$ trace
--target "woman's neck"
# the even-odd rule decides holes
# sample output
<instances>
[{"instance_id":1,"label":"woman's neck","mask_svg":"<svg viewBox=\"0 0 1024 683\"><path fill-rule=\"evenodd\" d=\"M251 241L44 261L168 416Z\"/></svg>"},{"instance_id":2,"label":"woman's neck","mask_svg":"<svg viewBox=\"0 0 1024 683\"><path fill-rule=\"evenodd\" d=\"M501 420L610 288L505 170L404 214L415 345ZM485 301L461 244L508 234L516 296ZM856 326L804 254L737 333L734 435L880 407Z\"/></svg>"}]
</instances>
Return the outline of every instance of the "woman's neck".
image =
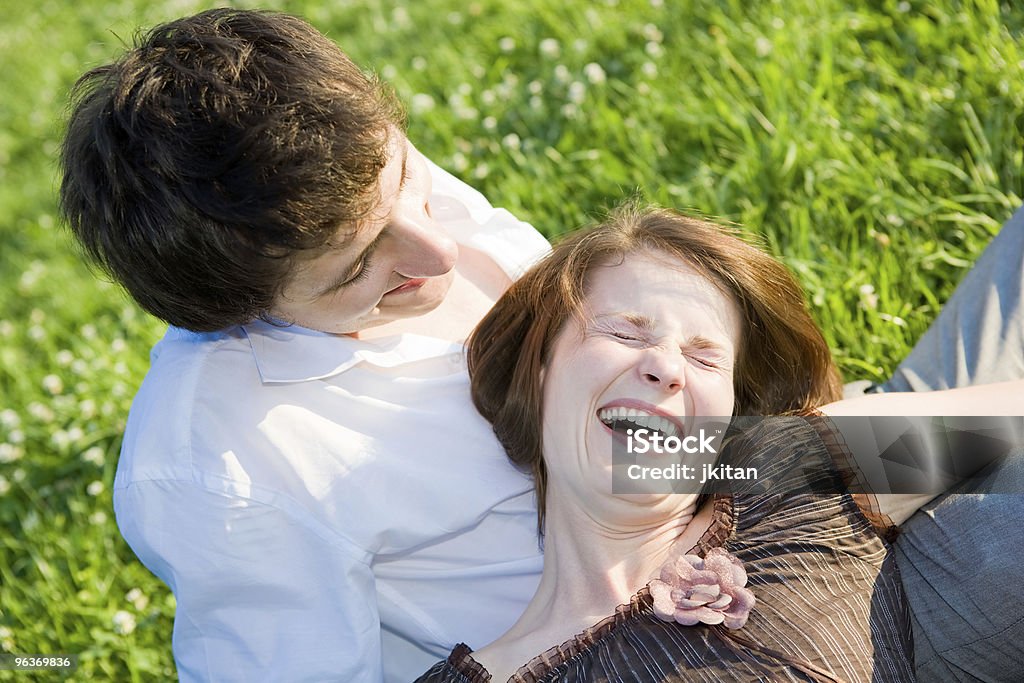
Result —
<instances>
[{"instance_id":1,"label":"woman's neck","mask_svg":"<svg viewBox=\"0 0 1024 683\"><path fill-rule=\"evenodd\" d=\"M673 551L687 552L696 544L712 523L713 505L706 505L695 513L695 504L666 519L641 521L631 524L611 525L585 515L578 506L563 510L555 504L547 509L544 568L538 589L521 617L506 634L490 645L474 653L474 657L492 673L495 681L505 681L512 673L539 653L563 643L613 613L617 606L628 602L636 592L654 577ZM559 497L548 495L548 501L557 501Z\"/></svg>"}]
</instances>

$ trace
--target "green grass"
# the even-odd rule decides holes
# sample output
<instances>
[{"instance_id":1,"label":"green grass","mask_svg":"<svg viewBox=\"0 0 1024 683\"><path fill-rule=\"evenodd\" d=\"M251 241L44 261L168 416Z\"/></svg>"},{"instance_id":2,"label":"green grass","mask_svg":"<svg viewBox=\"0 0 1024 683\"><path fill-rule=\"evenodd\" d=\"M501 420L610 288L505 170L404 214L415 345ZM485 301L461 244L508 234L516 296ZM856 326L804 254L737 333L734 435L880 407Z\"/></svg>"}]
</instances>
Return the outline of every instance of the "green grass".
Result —
<instances>
[{"instance_id":1,"label":"green grass","mask_svg":"<svg viewBox=\"0 0 1024 683\"><path fill-rule=\"evenodd\" d=\"M987 0L926 2L802 0L778 2L651 0L457 0L296 2L264 2L263 6L305 15L353 56L391 81L410 110L409 136L424 152L551 236L581 225L631 195L744 225L762 237L798 274L847 378L883 379L910 348L992 235L1021 201L1024 97L1024 10ZM0 459L0 652L81 655L75 679L145 681L171 677L170 637L174 598L134 558L114 526L110 490L124 419L162 325L138 311L116 287L92 276L68 241L55 210L55 170L67 91L79 73L113 56L136 29L213 5L206 2L10 2L0 35ZM57 675L0 672L0 680L50 680Z\"/></svg>"}]
</instances>

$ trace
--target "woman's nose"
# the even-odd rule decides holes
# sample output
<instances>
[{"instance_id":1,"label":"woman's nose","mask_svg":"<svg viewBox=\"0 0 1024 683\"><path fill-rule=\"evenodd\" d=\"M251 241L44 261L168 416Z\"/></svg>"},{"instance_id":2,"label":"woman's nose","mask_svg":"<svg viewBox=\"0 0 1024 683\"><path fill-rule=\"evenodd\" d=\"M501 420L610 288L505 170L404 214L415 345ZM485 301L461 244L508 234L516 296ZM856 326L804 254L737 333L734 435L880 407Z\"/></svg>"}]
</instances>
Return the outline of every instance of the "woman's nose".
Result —
<instances>
[{"instance_id":1,"label":"woman's nose","mask_svg":"<svg viewBox=\"0 0 1024 683\"><path fill-rule=\"evenodd\" d=\"M685 358L677 351L671 351L663 349L652 348L647 350L643 359L638 368L641 376L644 381L658 387L667 392L679 392L685 385Z\"/></svg>"}]
</instances>

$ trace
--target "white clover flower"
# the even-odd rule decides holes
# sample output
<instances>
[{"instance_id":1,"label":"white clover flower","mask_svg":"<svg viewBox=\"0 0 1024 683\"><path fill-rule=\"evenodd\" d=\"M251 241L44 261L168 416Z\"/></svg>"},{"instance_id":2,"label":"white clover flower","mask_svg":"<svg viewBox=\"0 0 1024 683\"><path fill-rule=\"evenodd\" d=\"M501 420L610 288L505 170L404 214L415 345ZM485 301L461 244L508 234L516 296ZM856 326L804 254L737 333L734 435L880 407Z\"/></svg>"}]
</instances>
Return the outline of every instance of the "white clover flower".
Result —
<instances>
[{"instance_id":1,"label":"white clover flower","mask_svg":"<svg viewBox=\"0 0 1024 683\"><path fill-rule=\"evenodd\" d=\"M435 101L431 95L424 93L418 93L412 96L411 107L414 114L421 114L433 110L435 106Z\"/></svg>"},{"instance_id":2,"label":"white clover flower","mask_svg":"<svg viewBox=\"0 0 1024 683\"><path fill-rule=\"evenodd\" d=\"M99 510L94 512L89 516L89 522L95 526L102 526L106 524L108 519L106 514L103 510Z\"/></svg>"},{"instance_id":3,"label":"white clover flower","mask_svg":"<svg viewBox=\"0 0 1024 683\"><path fill-rule=\"evenodd\" d=\"M10 321L6 320L0 320L0 336L4 337L8 337L12 335L14 331L14 326Z\"/></svg>"},{"instance_id":4,"label":"white clover flower","mask_svg":"<svg viewBox=\"0 0 1024 683\"><path fill-rule=\"evenodd\" d=\"M398 72L395 66L390 64L386 64L381 68L380 73L381 77L386 81L390 81L394 80L397 76Z\"/></svg>"},{"instance_id":5,"label":"white clover flower","mask_svg":"<svg viewBox=\"0 0 1024 683\"><path fill-rule=\"evenodd\" d=\"M10 491L10 484L6 478L0 475L0 496L5 495Z\"/></svg>"},{"instance_id":6,"label":"white clover flower","mask_svg":"<svg viewBox=\"0 0 1024 683\"><path fill-rule=\"evenodd\" d=\"M427 60L421 56L415 56L411 61L411 65L414 70L422 72L427 68L428 64Z\"/></svg>"},{"instance_id":7,"label":"white clover flower","mask_svg":"<svg viewBox=\"0 0 1024 683\"><path fill-rule=\"evenodd\" d=\"M28 333L29 338L34 341L39 341L43 340L46 336L46 332L44 328L38 325L34 325L29 328Z\"/></svg>"},{"instance_id":8,"label":"white clover flower","mask_svg":"<svg viewBox=\"0 0 1024 683\"><path fill-rule=\"evenodd\" d=\"M95 416L97 409L95 401L91 399L86 399L80 402L78 409L82 417L87 420ZM87 387L83 387L85 390Z\"/></svg>"},{"instance_id":9,"label":"white clover flower","mask_svg":"<svg viewBox=\"0 0 1024 683\"><path fill-rule=\"evenodd\" d=\"M37 308L31 311L30 314L29 319L32 324L38 325L45 321L47 315L41 310Z\"/></svg>"},{"instance_id":10,"label":"white clover flower","mask_svg":"<svg viewBox=\"0 0 1024 683\"><path fill-rule=\"evenodd\" d=\"M564 117L568 119L572 119L576 118L579 113L579 110L576 104L570 103L564 104L561 109L561 112Z\"/></svg>"},{"instance_id":11,"label":"white clover flower","mask_svg":"<svg viewBox=\"0 0 1024 683\"><path fill-rule=\"evenodd\" d=\"M589 46L588 41L582 38L577 38L573 43L573 48L576 52L581 53L585 51Z\"/></svg>"},{"instance_id":12,"label":"white clover flower","mask_svg":"<svg viewBox=\"0 0 1024 683\"><path fill-rule=\"evenodd\" d=\"M133 588L126 594L125 598L135 606L137 610L144 610L149 602L148 597L138 588Z\"/></svg>"},{"instance_id":13,"label":"white clover flower","mask_svg":"<svg viewBox=\"0 0 1024 683\"><path fill-rule=\"evenodd\" d=\"M82 453L82 459L91 464L98 466L102 466L105 462L105 452L100 446L93 446Z\"/></svg>"},{"instance_id":14,"label":"white clover flower","mask_svg":"<svg viewBox=\"0 0 1024 683\"><path fill-rule=\"evenodd\" d=\"M22 449L9 443L0 443L0 463L8 463L13 462L21 458L23 454Z\"/></svg>"},{"instance_id":15,"label":"white clover flower","mask_svg":"<svg viewBox=\"0 0 1024 683\"><path fill-rule=\"evenodd\" d=\"M511 52L515 49L516 45L516 41L511 37L507 36L500 39L498 44L500 51L507 53Z\"/></svg>"},{"instance_id":16,"label":"white clover flower","mask_svg":"<svg viewBox=\"0 0 1024 683\"><path fill-rule=\"evenodd\" d=\"M656 78L658 71L657 65L652 62L648 61L641 66L641 71L643 75L649 78Z\"/></svg>"},{"instance_id":17,"label":"white clover flower","mask_svg":"<svg viewBox=\"0 0 1024 683\"><path fill-rule=\"evenodd\" d=\"M68 436L69 440L73 443L80 441L84 437L84 433L82 429L77 426L72 426L68 431Z\"/></svg>"},{"instance_id":18,"label":"white clover flower","mask_svg":"<svg viewBox=\"0 0 1024 683\"><path fill-rule=\"evenodd\" d=\"M487 116L482 122L483 127L488 131L492 131L496 129L497 125L496 117L491 116Z\"/></svg>"},{"instance_id":19,"label":"white clover flower","mask_svg":"<svg viewBox=\"0 0 1024 683\"><path fill-rule=\"evenodd\" d=\"M457 26L463 24L463 17L459 12L453 11L448 14L446 18L449 24Z\"/></svg>"},{"instance_id":20,"label":"white clover flower","mask_svg":"<svg viewBox=\"0 0 1024 683\"><path fill-rule=\"evenodd\" d=\"M88 485L86 490L89 495L95 497L101 494L104 489L104 485L102 481L97 480L92 482Z\"/></svg>"},{"instance_id":21,"label":"white clover flower","mask_svg":"<svg viewBox=\"0 0 1024 683\"><path fill-rule=\"evenodd\" d=\"M555 68L553 73L555 80L561 83L568 83L571 79L571 75L567 67L563 64L558 64Z\"/></svg>"},{"instance_id":22,"label":"white clover flower","mask_svg":"<svg viewBox=\"0 0 1024 683\"><path fill-rule=\"evenodd\" d=\"M535 95L540 95L543 91L543 83L538 80L533 80L528 84L527 89L530 94Z\"/></svg>"},{"instance_id":23,"label":"white clover flower","mask_svg":"<svg viewBox=\"0 0 1024 683\"><path fill-rule=\"evenodd\" d=\"M51 442L60 449L65 449L70 445L71 441L67 431L61 429L54 432L51 436Z\"/></svg>"},{"instance_id":24,"label":"white clover flower","mask_svg":"<svg viewBox=\"0 0 1024 683\"><path fill-rule=\"evenodd\" d=\"M19 280L19 288L24 289L30 289L35 286L45 273L45 268L42 263L34 260L22 274Z\"/></svg>"},{"instance_id":25,"label":"white clover flower","mask_svg":"<svg viewBox=\"0 0 1024 683\"><path fill-rule=\"evenodd\" d=\"M601 84L605 83L607 79L605 70L598 63L592 62L585 65L583 70L586 77L593 84Z\"/></svg>"},{"instance_id":26,"label":"white clover flower","mask_svg":"<svg viewBox=\"0 0 1024 683\"><path fill-rule=\"evenodd\" d=\"M21 423L21 419L18 413L10 408L0 411L0 425L9 428L15 428L19 427Z\"/></svg>"},{"instance_id":27,"label":"white clover flower","mask_svg":"<svg viewBox=\"0 0 1024 683\"><path fill-rule=\"evenodd\" d=\"M111 343L111 351L115 353L121 353L125 351L127 347L126 341L122 338L119 337L114 339Z\"/></svg>"},{"instance_id":28,"label":"white clover flower","mask_svg":"<svg viewBox=\"0 0 1024 683\"><path fill-rule=\"evenodd\" d=\"M467 170L469 166L468 158L461 152L455 152L452 157L451 162L452 168L456 171L461 173Z\"/></svg>"},{"instance_id":29,"label":"white clover flower","mask_svg":"<svg viewBox=\"0 0 1024 683\"><path fill-rule=\"evenodd\" d=\"M761 36L756 39L755 44L756 52L759 57L766 57L772 52L773 48L772 42L763 36Z\"/></svg>"},{"instance_id":30,"label":"white clover flower","mask_svg":"<svg viewBox=\"0 0 1024 683\"><path fill-rule=\"evenodd\" d=\"M52 410L44 404L37 402L31 402L28 407L28 412L38 420L46 422L54 421L55 416Z\"/></svg>"},{"instance_id":31,"label":"white clover flower","mask_svg":"<svg viewBox=\"0 0 1024 683\"><path fill-rule=\"evenodd\" d=\"M577 104L581 103L584 99L586 94L586 86L581 82L575 81L569 85L567 95L570 102Z\"/></svg>"},{"instance_id":32,"label":"white clover flower","mask_svg":"<svg viewBox=\"0 0 1024 683\"><path fill-rule=\"evenodd\" d=\"M651 23L648 23L643 26L642 32L647 41L662 42L664 37L662 31L655 25Z\"/></svg>"},{"instance_id":33,"label":"white clover flower","mask_svg":"<svg viewBox=\"0 0 1024 683\"><path fill-rule=\"evenodd\" d=\"M542 56L553 59L559 57L561 53L560 43L555 38L546 38L539 42L539 50Z\"/></svg>"},{"instance_id":34,"label":"white clover flower","mask_svg":"<svg viewBox=\"0 0 1024 683\"><path fill-rule=\"evenodd\" d=\"M123 610L119 610L114 614L112 619L115 631L120 634L127 635L133 632L136 627L136 621L134 616L130 613Z\"/></svg>"},{"instance_id":35,"label":"white clover flower","mask_svg":"<svg viewBox=\"0 0 1024 683\"><path fill-rule=\"evenodd\" d=\"M54 359L58 365L65 367L71 364L74 360L74 356L71 351L65 349L58 351Z\"/></svg>"},{"instance_id":36,"label":"white clover flower","mask_svg":"<svg viewBox=\"0 0 1024 683\"><path fill-rule=\"evenodd\" d=\"M538 111L543 109L544 103L542 98L535 95L530 98L529 103L530 108Z\"/></svg>"},{"instance_id":37,"label":"white clover flower","mask_svg":"<svg viewBox=\"0 0 1024 683\"><path fill-rule=\"evenodd\" d=\"M488 89L481 92L480 96L480 100L486 105L493 105L497 100L497 96L493 90Z\"/></svg>"},{"instance_id":38,"label":"white clover flower","mask_svg":"<svg viewBox=\"0 0 1024 683\"><path fill-rule=\"evenodd\" d=\"M517 150L521 148L521 140L519 136L515 133L511 133L502 138L502 145L509 149Z\"/></svg>"},{"instance_id":39,"label":"white clover flower","mask_svg":"<svg viewBox=\"0 0 1024 683\"><path fill-rule=\"evenodd\" d=\"M396 26L402 28L406 28L411 24L408 12L405 7L398 6L392 12L392 19Z\"/></svg>"},{"instance_id":40,"label":"white clover flower","mask_svg":"<svg viewBox=\"0 0 1024 683\"><path fill-rule=\"evenodd\" d=\"M89 340L94 339L97 335L97 331L94 325L90 324L84 325L81 329L81 336L85 339Z\"/></svg>"},{"instance_id":41,"label":"white clover flower","mask_svg":"<svg viewBox=\"0 0 1024 683\"><path fill-rule=\"evenodd\" d=\"M463 82L458 85L456 89L457 93L465 97L470 95L473 91L472 87L469 83Z\"/></svg>"},{"instance_id":42,"label":"white clover flower","mask_svg":"<svg viewBox=\"0 0 1024 683\"><path fill-rule=\"evenodd\" d=\"M42 379L42 388L52 395L56 395L62 393L64 387L62 379L58 376L53 374L49 374Z\"/></svg>"},{"instance_id":43,"label":"white clover flower","mask_svg":"<svg viewBox=\"0 0 1024 683\"><path fill-rule=\"evenodd\" d=\"M473 175L475 178L480 179L486 178L490 172L489 166L485 163L480 163L474 168Z\"/></svg>"},{"instance_id":44,"label":"white clover flower","mask_svg":"<svg viewBox=\"0 0 1024 683\"><path fill-rule=\"evenodd\" d=\"M645 46L645 51L650 57L655 58L661 57L664 52L664 49L661 44L653 41L648 41Z\"/></svg>"},{"instance_id":45,"label":"white clover flower","mask_svg":"<svg viewBox=\"0 0 1024 683\"><path fill-rule=\"evenodd\" d=\"M860 286L858 290L861 298L861 307L869 309L877 309L879 298L875 292L875 288L869 282Z\"/></svg>"},{"instance_id":46,"label":"white clover flower","mask_svg":"<svg viewBox=\"0 0 1024 683\"><path fill-rule=\"evenodd\" d=\"M10 443L15 445L23 443L25 440L25 436L24 432L19 429L15 429L10 432L9 433L7 438Z\"/></svg>"}]
</instances>

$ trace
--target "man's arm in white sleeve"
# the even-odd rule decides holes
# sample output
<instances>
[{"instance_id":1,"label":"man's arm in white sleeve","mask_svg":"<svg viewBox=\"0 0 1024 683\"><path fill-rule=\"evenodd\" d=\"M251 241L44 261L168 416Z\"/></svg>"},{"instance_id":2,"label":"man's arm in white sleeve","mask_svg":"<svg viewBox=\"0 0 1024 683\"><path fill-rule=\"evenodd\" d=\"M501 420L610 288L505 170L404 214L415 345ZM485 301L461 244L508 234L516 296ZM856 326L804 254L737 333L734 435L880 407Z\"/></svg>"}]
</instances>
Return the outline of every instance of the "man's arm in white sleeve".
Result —
<instances>
[{"instance_id":1,"label":"man's arm in white sleeve","mask_svg":"<svg viewBox=\"0 0 1024 683\"><path fill-rule=\"evenodd\" d=\"M373 575L363 555L334 533L273 506L209 491L187 481L142 481L115 491L115 510L121 532L144 564L173 589L177 602L172 648L181 681L240 681L271 680L304 681L343 680L358 683L379 683L382 679L379 621Z\"/></svg>"}]
</instances>

